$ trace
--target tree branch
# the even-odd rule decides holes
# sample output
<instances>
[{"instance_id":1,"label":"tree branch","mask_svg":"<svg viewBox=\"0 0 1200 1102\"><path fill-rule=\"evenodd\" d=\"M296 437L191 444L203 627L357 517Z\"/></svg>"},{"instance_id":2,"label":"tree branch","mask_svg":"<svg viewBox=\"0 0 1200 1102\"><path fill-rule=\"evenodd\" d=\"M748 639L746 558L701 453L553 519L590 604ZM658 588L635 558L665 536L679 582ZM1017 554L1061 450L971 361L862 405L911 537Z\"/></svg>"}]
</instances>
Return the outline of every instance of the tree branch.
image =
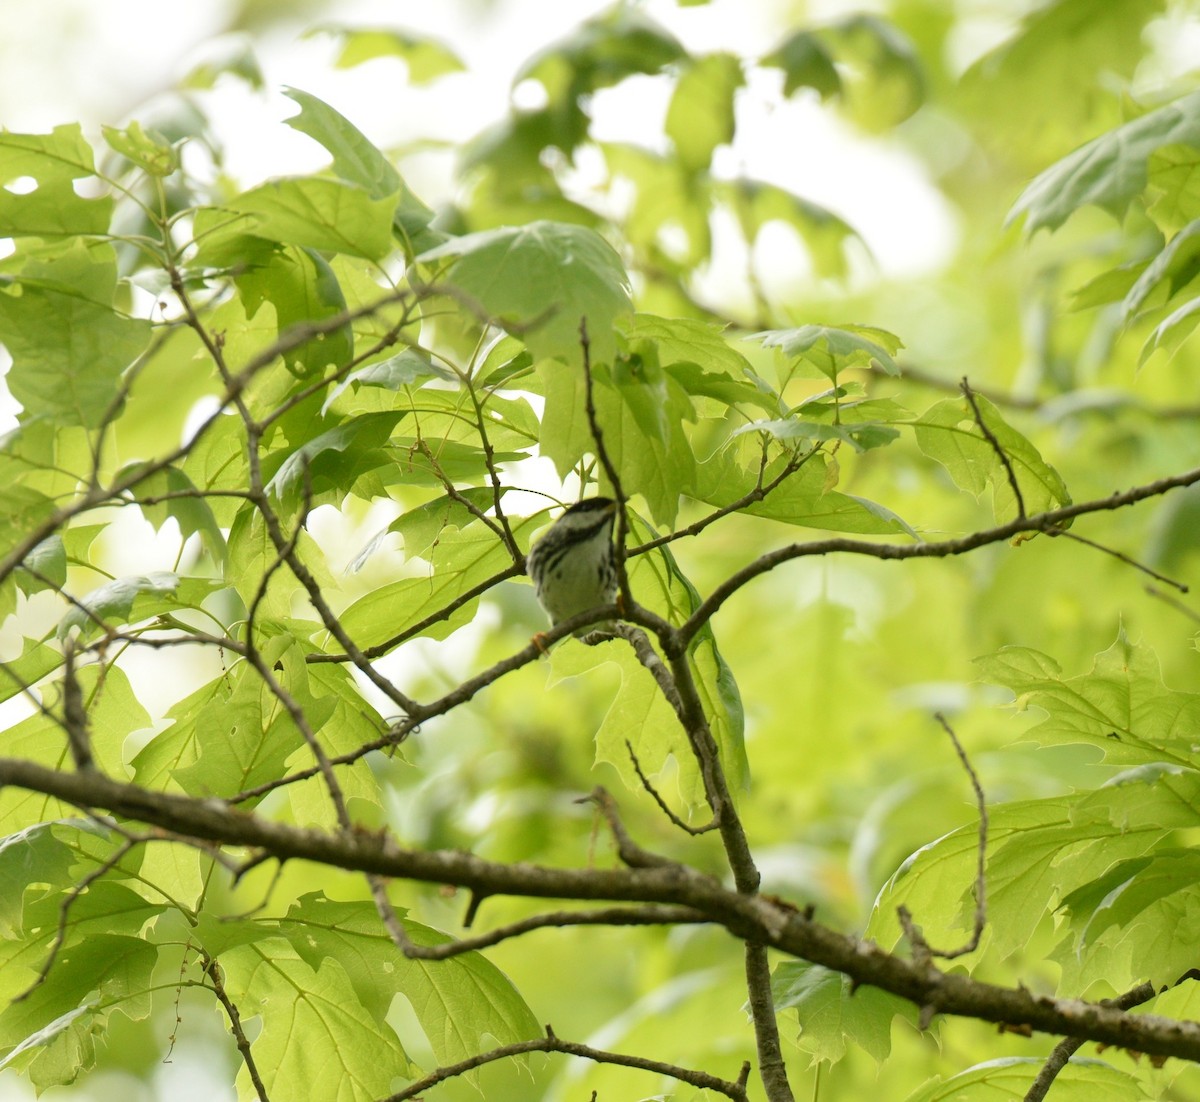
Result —
<instances>
[{"instance_id":1,"label":"tree branch","mask_svg":"<svg viewBox=\"0 0 1200 1102\"><path fill-rule=\"evenodd\" d=\"M668 904L693 908L744 941L752 941L843 973L858 985L869 984L936 1011L1063 1036L1073 1036L1148 1053L1200 1061L1200 1023L1125 1012L1103 1003L1038 995L1022 987L1008 988L917 965L867 942L840 933L766 897L730 890L711 877L674 863L650 868L560 869L521 863L505 865L457 851L404 850L390 838L366 832L335 833L289 826L230 808L223 801L195 799L119 783L96 773L65 773L20 760L0 758L0 786L11 785L44 794L85 809L101 808L187 838L260 849L277 860L302 859L337 868L455 886L490 895Z\"/></svg>"},{"instance_id":2,"label":"tree branch","mask_svg":"<svg viewBox=\"0 0 1200 1102\"><path fill-rule=\"evenodd\" d=\"M1024 1097L1023 1102L1043 1102L1054 1081L1058 1075L1067 1065L1071 1057L1087 1041L1083 1038L1069 1037L1060 1042L1051 1053ZM1128 1010L1153 998L1156 992L1153 986L1148 981L1113 999L1103 1000L1102 1004Z\"/></svg>"},{"instance_id":3,"label":"tree branch","mask_svg":"<svg viewBox=\"0 0 1200 1102\"><path fill-rule=\"evenodd\" d=\"M960 382L960 389L970 406L978 427L1002 465L1015 499L1018 517L1023 518L1026 514L1025 502L1011 460L990 427L986 423L974 393L965 375Z\"/></svg>"},{"instance_id":4,"label":"tree branch","mask_svg":"<svg viewBox=\"0 0 1200 1102\"><path fill-rule=\"evenodd\" d=\"M876 543L843 537L836 537L789 545L764 554L730 576L714 588L678 630L680 637L686 640L694 636L725 602L750 581L792 559L841 553L860 555L894 561L922 558L942 558L956 556L1030 532L1051 532L1076 517L1104 511L1114 511L1166 493L1173 489L1200 483L1200 467L1189 470L1101 498L1072 504L1026 516L958 538L912 544Z\"/></svg>"},{"instance_id":5,"label":"tree branch","mask_svg":"<svg viewBox=\"0 0 1200 1102\"><path fill-rule=\"evenodd\" d=\"M597 1062L633 1068L666 1076L699 1089L715 1091L736 1102L747 1102L745 1083L723 1080L709 1074L661 1061L601 1050L586 1045L560 1040L547 1025L547 1035L543 1038L506 1045L436 1070L403 1090L388 1097L384 1102L405 1102L410 1099L417 1099L434 1086L491 1062L533 1052L563 1053Z\"/></svg>"}]
</instances>

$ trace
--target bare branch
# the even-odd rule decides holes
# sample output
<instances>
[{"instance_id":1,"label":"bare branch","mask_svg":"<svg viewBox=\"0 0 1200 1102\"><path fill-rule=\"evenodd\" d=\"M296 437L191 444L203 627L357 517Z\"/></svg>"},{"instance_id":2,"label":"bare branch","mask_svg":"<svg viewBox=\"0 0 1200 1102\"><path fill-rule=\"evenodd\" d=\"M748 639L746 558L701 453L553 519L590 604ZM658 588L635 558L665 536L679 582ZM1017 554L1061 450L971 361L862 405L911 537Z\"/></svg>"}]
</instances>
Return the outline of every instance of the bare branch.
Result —
<instances>
[{"instance_id":1,"label":"bare branch","mask_svg":"<svg viewBox=\"0 0 1200 1102\"><path fill-rule=\"evenodd\" d=\"M715 588L678 630L681 639L690 639L729 598L749 582L785 562L804 557L837 554L854 554L894 561L922 558L943 558L965 554L987 545L1004 542L1021 533L1053 531L1076 517L1098 512L1113 511L1200 482L1200 467L1099 498L1013 519L1009 522L953 539L912 544L876 543L842 537L837 537L789 545L764 554L727 578Z\"/></svg>"},{"instance_id":2,"label":"bare branch","mask_svg":"<svg viewBox=\"0 0 1200 1102\"><path fill-rule=\"evenodd\" d=\"M985 796L977 775L960 741L945 717L940 713L935 713L934 717L949 737L962 764L967 773L974 791L979 818L979 833L977 849L977 864L975 890L975 906L972 935L964 945L954 950L944 951L933 949L928 950L934 955L945 959L953 959L974 952L978 947L987 919L986 890L986 854L988 835L988 816Z\"/></svg>"},{"instance_id":3,"label":"bare branch","mask_svg":"<svg viewBox=\"0 0 1200 1102\"><path fill-rule=\"evenodd\" d=\"M119 816L154 825L175 836L261 850L278 861L297 858L344 869L456 886L489 895L667 904L693 908L744 941L752 941L846 974L855 984L870 984L941 1013L1024 1027L1058 1036L1077 1036L1146 1053L1200 1060L1200 1024L1149 1014L1134 1014L1100 1003L1037 994L1023 987L1008 988L928 967L817 923L811 917L761 896L728 889L715 879L673 862L661 866L571 869L491 862L457 850L404 850L388 837L364 832L329 832L293 827L229 808L221 801L196 799L119 783L97 773L68 773L20 760L0 758L0 784L36 791L82 808L103 808Z\"/></svg>"},{"instance_id":4,"label":"bare branch","mask_svg":"<svg viewBox=\"0 0 1200 1102\"><path fill-rule=\"evenodd\" d=\"M765 945L747 940L744 948L745 970L751 1015L754 1025L760 1076L769 1102L794 1102L794 1096L788 1080L780 1042L776 1012L772 994L769 962Z\"/></svg>"},{"instance_id":5,"label":"bare branch","mask_svg":"<svg viewBox=\"0 0 1200 1102\"><path fill-rule=\"evenodd\" d=\"M964 376L960 382L960 389L968 401L981 432L1002 464L1015 499L1018 517L1023 518L1026 514L1024 499L1010 458L1007 454L992 430L987 424L967 378Z\"/></svg>"},{"instance_id":6,"label":"bare branch","mask_svg":"<svg viewBox=\"0 0 1200 1102\"><path fill-rule=\"evenodd\" d=\"M506 1045L438 1069L403 1090L388 1097L384 1102L405 1102L410 1099L417 1099L436 1085L492 1062L532 1052L563 1053L601 1063L620 1065L666 1076L699 1089L715 1091L736 1102L747 1102L745 1083L722 1080L707 1073L656 1060L601 1050L586 1045L560 1040L547 1025L547 1035L543 1038Z\"/></svg>"},{"instance_id":7,"label":"bare branch","mask_svg":"<svg viewBox=\"0 0 1200 1102\"><path fill-rule=\"evenodd\" d=\"M1145 593L1162 601L1194 622L1200 623L1200 614L1169 594L1166 594L1148 585Z\"/></svg>"},{"instance_id":8,"label":"bare branch","mask_svg":"<svg viewBox=\"0 0 1200 1102\"><path fill-rule=\"evenodd\" d=\"M599 424L594 398L594 385L591 360L591 345L585 318L581 318L579 329L585 387L585 412L598 459L611 485L618 505L614 538L615 555L614 559L622 608L634 605L625 563L628 523L626 512L628 500L619 475L605 444L602 430Z\"/></svg>"},{"instance_id":9,"label":"bare branch","mask_svg":"<svg viewBox=\"0 0 1200 1102\"><path fill-rule=\"evenodd\" d=\"M685 906L648 905L635 908L613 907L544 913L497 927L487 933L438 945L422 946L412 945L404 951L407 957L434 960L445 959L492 946L527 933L544 929L594 925L619 926L680 925L711 923L712 919L697 910Z\"/></svg>"},{"instance_id":10,"label":"bare branch","mask_svg":"<svg viewBox=\"0 0 1200 1102\"><path fill-rule=\"evenodd\" d=\"M1168 577L1124 553L1067 529L1051 529L1046 534L1053 538L1063 537L1107 554L1143 573L1183 593L1189 592L1189 586Z\"/></svg>"},{"instance_id":11,"label":"bare branch","mask_svg":"<svg viewBox=\"0 0 1200 1102\"><path fill-rule=\"evenodd\" d=\"M619 856L624 863L631 868L653 868L670 867L676 864L668 859L646 851L635 842L628 833L619 817L616 802L603 787L597 786L590 795L579 800L594 803L605 818L616 842Z\"/></svg>"},{"instance_id":12,"label":"bare branch","mask_svg":"<svg viewBox=\"0 0 1200 1102\"><path fill-rule=\"evenodd\" d=\"M634 769L643 787L654 800L664 814L673 825L690 835L695 836L713 831L719 825L714 817L700 827L694 827L686 823L674 813L646 776L642 769L631 742L627 739L625 743Z\"/></svg>"},{"instance_id":13,"label":"bare branch","mask_svg":"<svg viewBox=\"0 0 1200 1102\"><path fill-rule=\"evenodd\" d=\"M225 1011L230 1024L230 1031L233 1035L260 1102L271 1102L253 1056L250 1044L243 1029L239 1012L236 1005L225 990L219 962L202 951L201 959L204 972L210 983L215 994Z\"/></svg>"},{"instance_id":14,"label":"bare branch","mask_svg":"<svg viewBox=\"0 0 1200 1102\"><path fill-rule=\"evenodd\" d=\"M1023 1102L1043 1102L1055 1079L1068 1063L1071 1057L1086 1042L1083 1038L1069 1037L1060 1042L1051 1053L1024 1097ZM1103 1004L1128 1010L1149 1000L1156 994L1153 984L1146 982L1113 999L1103 1001Z\"/></svg>"},{"instance_id":15,"label":"bare branch","mask_svg":"<svg viewBox=\"0 0 1200 1102\"><path fill-rule=\"evenodd\" d=\"M64 645L63 700L63 723L67 736L68 746L77 770L89 770L95 767L91 750L88 720L81 689L75 670L75 640L67 639Z\"/></svg>"}]
</instances>

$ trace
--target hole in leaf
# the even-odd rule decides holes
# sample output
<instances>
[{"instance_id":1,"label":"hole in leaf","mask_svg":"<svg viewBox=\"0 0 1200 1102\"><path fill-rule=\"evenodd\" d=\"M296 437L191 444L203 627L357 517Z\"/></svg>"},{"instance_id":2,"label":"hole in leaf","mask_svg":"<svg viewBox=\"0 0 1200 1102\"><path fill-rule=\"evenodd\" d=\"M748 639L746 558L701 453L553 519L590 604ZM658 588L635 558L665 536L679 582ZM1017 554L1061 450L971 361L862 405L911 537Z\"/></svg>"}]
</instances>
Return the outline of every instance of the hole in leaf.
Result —
<instances>
[{"instance_id":1,"label":"hole in leaf","mask_svg":"<svg viewBox=\"0 0 1200 1102\"><path fill-rule=\"evenodd\" d=\"M5 184L4 189L9 192L16 195L24 195L32 193L36 191L39 185L37 180L30 176L20 176Z\"/></svg>"},{"instance_id":2,"label":"hole in leaf","mask_svg":"<svg viewBox=\"0 0 1200 1102\"><path fill-rule=\"evenodd\" d=\"M94 199L102 197L106 191L104 183L97 176L89 176L72 180L72 187L78 197L86 199Z\"/></svg>"}]
</instances>

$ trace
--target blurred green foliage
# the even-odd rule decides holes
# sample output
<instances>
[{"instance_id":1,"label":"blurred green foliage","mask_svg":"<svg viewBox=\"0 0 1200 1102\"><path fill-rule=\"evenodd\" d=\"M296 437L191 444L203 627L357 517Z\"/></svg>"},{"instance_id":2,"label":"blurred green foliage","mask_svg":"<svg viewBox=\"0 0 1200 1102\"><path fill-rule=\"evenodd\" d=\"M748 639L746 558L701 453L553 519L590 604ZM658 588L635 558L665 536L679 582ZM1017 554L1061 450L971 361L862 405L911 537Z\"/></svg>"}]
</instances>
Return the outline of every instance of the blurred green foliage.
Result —
<instances>
[{"instance_id":1,"label":"blurred green foliage","mask_svg":"<svg viewBox=\"0 0 1200 1102\"><path fill-rule=\"evenodd\" d=\"M879 13L785 20L760 54L689 52L675 12L619 3L514 62L513 86L527 89L463 145L446 195L415 194L405 164L310 91L287 90L301 112L281 121L319 142L332 162L318 173L251 181L229 179L205 98L217 84L261 95L254 41L187 79L155 121L0 136L0 336L21 413L0 454L0 613L6 616L3 755L71 769L60 725L63 646L90 648L79 677L98 763L115 777L200 798L246 796L237 805L301 825L336 826L335 808L319 776L258 792L313 763L301 715L329 753L355 757L338 774L356 823L413 847L468 849L491 860L602 867L618 860L584 793L608 785L641 844L720 876L727 872L717 841L675 831L642 789L625 741L679 816L703 818L695 764L653 683L627 652L567 642L411 736L396 754L356 754L387 731L396 707L347 671L342 646L287 568L264 516L277 517L345 631L409 697L427 701L521 648L543 625L518 561L558 503L607 485L587 419L579 321L586 319L598 422L631 506L632 544L687 530L721 508L731 515L630 560L635 597L675 624L761 552L834 533L905 544L949 538L1198 467L1200 104L1195 72L1174 73L1160 45L1197 24L1187 3L1062 0L1026 5L967 60L962 46L988 32L974 3L894 0ZM808 557L765 573L725 602L689 653L767 889L890 948L901 941L895 906L905 903L935 946L970 936L977 822L970 784L933 714L945 714L966 747L991 805L987 932L961 966L982 979L1070 996L1106 997L1146 979L1171 985L1189 971L1196 924L1197 607L1169 584L1198 581L1200 499L1194 486L1057 531L952 557L889 563L862 553ZM129 842L115 825L10 787L0 798L0 995L29 989L63 928L49 981L0 1012L0 1059L56 1098L86 1070L147 1080L131 1051L164 1050L181 992L192 1007L178 1031L213 1046L191 993L217 958L279 1097L379 1098L433 1067L553 1025L559 1035L734 1077L754 1052L737 945L709 928L547 930L435 966L394 953L358 878L310 867L258 868L235 884L207 851ZM798 1097L1021 1099L1050 1044L952 1020L918 1033L913 1008L804 962L781 962L774 983ZM957 234L944 260L897 275L873 265L851 220L804 195L809 135L792 134L780 182L743 173L740 142L763 106L831 111L847 141L902 153ZM707 1097L627 1068L535 1056L473 1073L488 1100ZM377 60L434 92L462 72L457 51L409 28L328 24L314 2L309 34L333 41L332 69ZM1069 1067L1053 1098L1194 1098L1197 1072L1107 1052ZM666 88L661 140L652 148L592 131L602 96L636 80ZM408 936L427 944L460 932L467 902L446 890L395 884ZM150 646L191 635L251 641L284 694L228 649ZM484 927L538 913L535 901L496 897L479 911ZM283 18L281 5L245 3L233 22L255 33ZM801 279L770 260L779 232L803 251L810 275ZM1191 980L1150 1004L1159 1013L1196 1017ZM477 1097L476 1084L453 1080L430 1092L449 1100ZM129 540L146 542L153 564L130 567ZM877 179L878 207L890 209L894 181Z\"/></svg>"}]
</instances>

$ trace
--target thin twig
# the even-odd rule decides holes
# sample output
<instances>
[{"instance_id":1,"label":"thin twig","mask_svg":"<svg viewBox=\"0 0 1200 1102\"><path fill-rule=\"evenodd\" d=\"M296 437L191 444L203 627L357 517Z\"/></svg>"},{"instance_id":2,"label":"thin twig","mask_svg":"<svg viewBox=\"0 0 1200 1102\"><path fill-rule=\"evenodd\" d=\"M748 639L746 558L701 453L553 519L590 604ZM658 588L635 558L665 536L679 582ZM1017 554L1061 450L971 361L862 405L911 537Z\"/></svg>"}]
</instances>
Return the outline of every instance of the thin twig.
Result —
<instances>
[{"instance_id":1,"label":"thin twig","mask_svg":"<svg viewBox=\"0 0 1200 1102\"><path fill-rule=\"evenodd\" d=\"M964 375L960 382L960 389L968 401L981 432L997 456L1005 471L1016 502L1018 518L1024 518L1026 514L1024 499L1010 459L992 430L986 423L975 395L967 379Z\"/></svg>"},{"instance_id":2,"label":"thin twig","mask_svg":"<svg viewBox=\"0 0 1200 1102\"><path fill-rule=\"evenodd\" d=\"M585 386L585 413L596 450L597 457L610 482L618 505L614 538L614 561L622 607L632 607L633 603L626 567L626 547L628 531L628 522L626 512L628 501L618 472L607 449L598 419L594 398L594 385L591 360L591 345L585 318L581 318L579 327L580 343Z\"/></svg>"},{"instance_id":3,"label":"thin twig","mask_svg":"<svg viewBox=\"0 0 1200 1102\"><path fill-rule=\"evenodd\" d=\"M676 863L667 858L646 851L631 838L620 819L616 802L603 786L597 786L589 796L584 797L578 802L593 802L605 818L616 842L619 855L624 864L631 868L658 868L675 866Z\"/></svg>"},{"instance_id":4,"label":"thin twig","mask_svg":"<svg viewBox=\"0 0 1200 1102\"><path fill-rule=\"evenodd\" d=\"M1176 489L1200 483L1200 468L1194 468L1097 499L1075 503L1014 519L991 528L979 530L959 538L910 544L876 543L844 537L837 537L792 544L762 555L720 582L676 631L680 639L687 641L706 623L726 601L750 581L792 559L843 553L896 561L919 558L941 558L961 555L988 545L1005 542L1022 533L1050 532L1077 517L1093 513L1118 510Z\"/></svg>"},{"instance_id":5,"label":"thin twig","mask_svg":"<svg viewBox=\"0 0 1200 1102\"><path fill-rule=\"evenodd\" d=\"M361 654L368 659L378 658L386 654L402 643L423 633L430 627L447 619L466 604L487 592L502 582L520 576L524 573L524 567L513 564L464 591L440 609L381 643L361 650ZM314 653L306 656L306 661L313 663L342 663L352 661L351 655L343 653Z\"/></svg>"},{"instance_id":6,"label":"thin twig","mask_svg":"<svg viewBox=\"0 0 1200 1102\"><path fill-rule=\"evenodd\" d=\"M70 911L75 902L85 893L90 886L120 864L123 859L142 839L132 838L127 840L103 862L83 876L66 892L59 906L58 924L50 949L35 978L24 990L11 997L11 1002L17 1003L25 1000L47 980L54 963L65 944Z\"/></svg>"},{"instance_id":7,"label":"thin twig","mask_svg":"<svg viewBox=\"0 0 1200 1102\"><path fill-rule=\"evenodd\" d=\"M1124 553L1064 528L1048 530L1047 535L1053 538L1064 537L1109 555L1164 584L1168 585L1183 593L1189 593L1188 585L1164 575Z\"/></svg>"},{"instance_id":8,"label":"thin twig","mask_svg":"<svg viewBox=\"0 0 1200 1102\"><path fill-rule=\"evenodd\" d=\"M677 540L698 535L710 525L723 518L764 500L770 493L781 485L819 451L819 447L814 447L799 457L793 457L769 483L762 483L765 470L765 453L755 488L729 504L717 509L691 524L645 542L629 549L627 553L630 558Z\"/></svg>"},{"instance_id":9,"label":"thin twig","mask_svg":"<svg viewBox=\"0 0 1200 1102\"><path fill-rule=\"evenodd\" d=\"M66 732L68 745L76 770L91 770L95 765L90 744L88 717L75 667L75 641L69 638L64 642L63 657L63 726Z\"/></svg>"},{"instance_id":10,"label":"thin twig","mask_svg":"<svg viewBox=\"0 0 1200 1102\"><path fill-rule=\"evenodd\" d=\"M1152 586L1146 586L1146 593L1162 601L1196 623L1200 623L1200 613L1188 606L1171 595L1163 593Z\"/></svg>"},{"instance_id":11,"label":"thin twig","mask_svg":"<svg viewBox=\"0 0 1200 1102\"><path fill-rule=\"evenodd\" d=\"M442 960L492 946L530 932L551 928L600 925L612 927L623 926L683 925L711 923L712 919L696 909L683 906L646 905L638 907L610 907L585 910L548 912L497 927L484 934L440 944L424 946L413 945L404 951L407 957L433 960Z\"/></svg>"},{"instance_id":12,"label":"thin twig","mask_svg":"<svg viewBox=\"0 0 1200 1102\"><path fill-rule=\"evenodd\" d=\"M501 537L515 564L522 564L524 558L518 545L508 517L502 506L502 498L505 491L495 461L495 451L487 430L484 409L485 402L481 401L475 390L472 380L467 377L465 384L476 413L478 431L483 448L485 465L493 490L493 510L501 527Z\"/></svg>"},{"instance_id":13,"label":"thin twig","mask_svg":"<svg viewBox=\"0 0 1200 1102\"><path fill-rule=\"evenodd\" d=\"M690 835L695 836L710 832L718 827L715 817L699 827L695 827L688 824L675 814L644 773L630 740L626 739L625 744L635 771L644 788L653 799L660 809L673 825Z\"/></svg>"},{"instance_id":14,"label":"thin twig","mask_svg":"<svg viewBox=\"0 0 1200 1102\"><path fill-rule=\"evenodd\" d=\"M488 1063L532 1052L562 1053L590 1060L597 1063L612 1064L664 1075L698 1089L715 1091L736 1102L747 1102L745 1083L727 1081L703 1072L660 1061L597 1049L591 1046L560 1040L547 1025L545 1037L506 1045L438 1069L403 1090L388 1097L382 1102L402 1102L419 1098L427 1091L446 1080L457 1077Z\"/></svg>"},{"instance_id":15,"label":"thin twig","mask_svg":"<svg viewBox=\"0 0 1200 1102\"><path fill-rule=\"evenodd\" d=\"M260 1102L271 1102L253 1056L250 1043L243 1029L239 1012L236 1005L229 996L224 987L219 961L201 951L202 966L215 994L225 1011L230 1024L230 1028Z\"/></svg>"},{"instance_id":16,"label":"thin twig","mask_svg":"<svg viewBox=\"0 0 1200 1102\"><path fill-rule=\"evenodd\" d=\"M989 824L985 795L977 775L962 745L952 727L942 713L935 713L934 717L949 737L960 760L970 780L975 795L979 819L975 892L975 905L972 936L963 946L950 951L929 950L936 956L946 959L953 959L977 950L987 919L986 888L986 858Z\"/></svg>"}]
</instances>

